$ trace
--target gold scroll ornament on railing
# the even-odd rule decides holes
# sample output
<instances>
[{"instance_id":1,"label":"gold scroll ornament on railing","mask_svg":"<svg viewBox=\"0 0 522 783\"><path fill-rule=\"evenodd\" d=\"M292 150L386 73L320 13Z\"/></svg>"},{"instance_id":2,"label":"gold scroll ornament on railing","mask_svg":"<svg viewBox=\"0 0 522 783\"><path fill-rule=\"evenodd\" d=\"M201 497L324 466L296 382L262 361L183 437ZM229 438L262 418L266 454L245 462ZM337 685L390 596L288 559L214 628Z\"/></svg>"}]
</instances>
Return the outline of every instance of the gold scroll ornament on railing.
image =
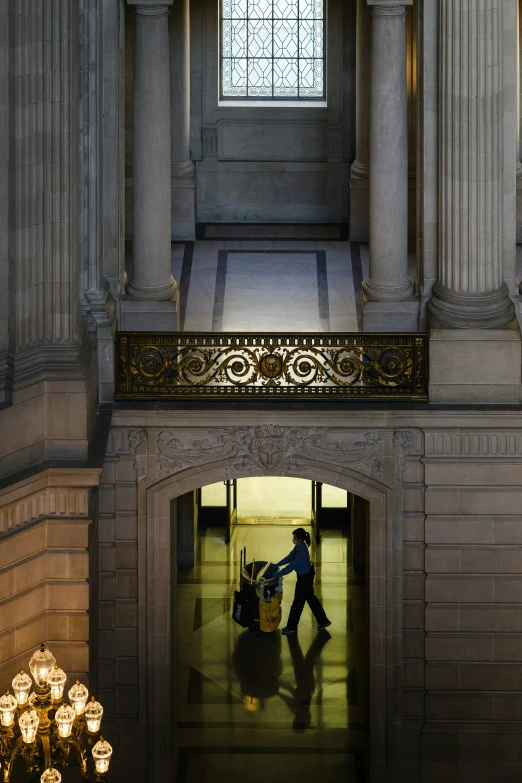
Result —
<instances>
[{"instance_id":1,"label":"gold scroll ornament on railing","mask_svg":"<svg viewBox=\"0 0 522 783\"><path fill-rule=\"evenodd\" d=\"M375 334L363 333L311 335L295 334L288 335L260 334L127 333L119 332L116 338L116 399L277 399L308 399L427 400L427 336L423 334Z\"/></svg>"}]
</instances>

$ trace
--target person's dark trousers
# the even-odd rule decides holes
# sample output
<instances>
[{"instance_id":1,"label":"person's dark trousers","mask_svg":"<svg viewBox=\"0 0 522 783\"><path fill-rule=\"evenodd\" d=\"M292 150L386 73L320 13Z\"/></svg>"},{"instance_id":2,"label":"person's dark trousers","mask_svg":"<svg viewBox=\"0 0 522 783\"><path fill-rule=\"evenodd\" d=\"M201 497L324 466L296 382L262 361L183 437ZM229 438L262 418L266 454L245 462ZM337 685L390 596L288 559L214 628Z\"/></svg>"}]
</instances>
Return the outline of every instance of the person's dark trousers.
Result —
<instances>
[{"instance_id":1,"label":"person's dark trousers","mask_svg":"<svg viewBox=\"0 0 522 783\"><path fill-rule=\"evenodd\" d=\"M296 631L305 603L307 602L319 625L326 623L328 619L320 602L314 592L314 581L315 571L313 567L307 575L297 575L297 580L294 598L287 623L287 627Z\"/></svg>"}]
</instances>

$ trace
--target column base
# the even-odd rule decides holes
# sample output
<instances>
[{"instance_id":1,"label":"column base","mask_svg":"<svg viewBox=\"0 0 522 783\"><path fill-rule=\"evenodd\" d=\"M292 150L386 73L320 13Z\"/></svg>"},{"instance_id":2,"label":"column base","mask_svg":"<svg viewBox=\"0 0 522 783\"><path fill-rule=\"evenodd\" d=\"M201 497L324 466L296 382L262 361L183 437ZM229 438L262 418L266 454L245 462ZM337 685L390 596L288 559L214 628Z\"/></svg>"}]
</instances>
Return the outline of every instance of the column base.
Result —
<instances>
[{"instance_id":1,"label":"column base","mask_svg":"<svg viewBox=\"0 0 522 783\"><path fill-rule=\"evenodd\" d=\"M420 300L418 294L401 301L374 301L363 294L362 302L363 318L363 331L368 332L418 332Z\"/></svg>"},{"instance_id":2,"label":"column base","mask_svg":"<svg viewBox=\"0 0 522 783\"><path fill-rule=\"evenodd\" d=\"M429 399L431 403L481 404L509 404L522 402L522 380L521 375L522 341L518 322L516 318L499 329L447 328L430 324L429 339Z\"/></svg>"},{"instance_id":3,"label":"column base","mask_svg":"<svg viewBox=\"0 0 522 783\"><path fill-rule=\"evenodd\" d=\"M174 299L177 296L178 284L171 275L170 280L166 283L159 286L154 286L142 285L131 279L126 288L127 294L131 297L138 300L165 301Z\"/></svg>"},{"instance_id":4,"label":"column base","mask_svg":"<svg viewBox=\"0 0 522 783\"><path fill-rule=\"evenodd\" d=\"M123 295L120 300L120 330L127 331L174 332L179 330L179 319L178 296L170 300L139 300Z\"/></svg>"},{"instance_id":5,"label":"column base","mask_svg":"<svg viewBox=\"0 0 522 783\"><path fill-rule=\"evenodd\" d=\"M499 328L511 322L515 315L514 305L509 296L508 288L504 283L496 290L481 294L456 292L436 282L433 286L431 299L427 302L426 313L431 325L435 328L442 327L469 329L482 329Z\"/></svg>"}]
</instances>

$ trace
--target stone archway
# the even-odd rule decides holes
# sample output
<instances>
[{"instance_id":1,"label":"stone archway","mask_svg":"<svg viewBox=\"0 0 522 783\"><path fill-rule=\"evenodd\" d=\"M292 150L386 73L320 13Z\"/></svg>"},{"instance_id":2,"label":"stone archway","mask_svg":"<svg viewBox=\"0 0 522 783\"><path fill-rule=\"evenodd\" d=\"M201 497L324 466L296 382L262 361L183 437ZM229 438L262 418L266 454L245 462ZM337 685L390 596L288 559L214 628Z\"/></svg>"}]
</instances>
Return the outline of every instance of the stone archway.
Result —
<instances>
[{"instance_id":1,"label":"stone archway","mask_svg":"<svg viewBox=\"0 0 522 783\"><path fill-rule=\"evenodd\" d=\"M180 430L157 432L156 449L147 456L137 457L148 461L149 471L139 485L140 556L139 569L140 594L143 598L141 662L147 673L146 690L142 695L147 702L149 759L154 781L162 781L173 775L174 757L171 739L171 724L173 679L170 664L172 637L171 617L175 603L175 572L171 572L171 531L170 504L177 496L211 483L257 475L285 476L313 479L336 486L369 500L370 512L369 558L370 708L370 749L373 781L383 780L391 752L387 738L393 719L392 710L394 690L393 668L400 664L401 615L401 537L394 534L394 520L400 519L401 494L399 481L382 479L382 440L379 433L364 433L365 439L349 445L329 440L328 430L264 427L206 431L210 437L193 439L188 443L180 437ZM394 445L390 438L387 450L392 456Z\"/></svg>"}]
</instances>

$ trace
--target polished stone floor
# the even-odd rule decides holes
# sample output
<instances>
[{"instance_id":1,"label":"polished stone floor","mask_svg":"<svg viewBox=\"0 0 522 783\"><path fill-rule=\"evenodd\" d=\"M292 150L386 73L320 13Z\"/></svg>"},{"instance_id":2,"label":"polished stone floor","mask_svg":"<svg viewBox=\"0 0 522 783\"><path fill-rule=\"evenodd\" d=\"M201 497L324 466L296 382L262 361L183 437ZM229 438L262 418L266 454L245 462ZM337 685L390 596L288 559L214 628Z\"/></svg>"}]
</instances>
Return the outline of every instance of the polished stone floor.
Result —
<instances>
[{"instance_id":1,"label":"polished stone floor","mask_svg":"<svg viewBox=\"0 0 522 783\"><path fill-rule=\"evenodd\" d=\"M178 573L177 648L177 744L179 748L178 783L203 783L215 781L260 783L278 778L288 783L348 781L358 783L365 780L368 709L367 678L367 632L364 575L355 575L348 566L350 541L341 529L324 531L321 545L311 547L317 574L316 589L332 622L329 632L318 632L309 608L305 606L297 637L283 637L279 630L272 637L260 637L242 629L231 618L233 594L237 588L240 550L247 546L247 559L279 561L291 548L292 525L272 524L266 517L264 523L237 526L229 546L225 545L222 531L211 527L199 535L196 567ZM295 582L295 573L284 579L283 626L291 604Z\"/></svg>"},{"instance_id":2,"label":"polished stone floor","mask_svg":"<svg viewBox=\"0 0 522 783\"><path fill-rule=\"evenodd\" d=\"M367 243L351 242L334 237L339 234L338 227L324 226L245 226L235 226L233 236L226 236L230 227L206 226L206 239L171 243L172 274L179 283L180 326L183 331L212 332L230 331L253 332L351 332L362 331L362 283L369 273L369 248ZM414 244L408 249L408 274L412 280L417 278ZM126 242L126 270L130 276L132 269L132 242Z\"/></svg>"},{"instance_id":3,"label":"polished stone floor","mask_svg":"<svg viewBox=\"0 0 522 783\"><path fill-rule=\"evenodd\" d=\"M200 241L172 244L172 273L180 282L180 311L182 328L186 331L310 331L315 332L358 331L361 327L360 296L362 281L368 272L368 249L366 245L323 239L306 240L265 239L208 239Z\"/></svg>"},{"instance_id":4,"label":"polished stone floor","mask_svg":"<svg viewBox=\"0 0 522 783\"><path fill-rule=\"evenodd\" d=\"M362 283L369 273L369 244L334 239L331 226L246 226L235 226L232 238L228 226L206 226L206 239L193 242L174 242L171 249L172 273L180 285L180 324L183 331L280 331L341 332L362 330L362 312L361 301ZM408 275L413 280L419 277L416 273L415 248L411 245L408 251ZM126 267L129 275L132 267L132 243L128 241L126 249ZM522 245L517 245L517 279L522 278ZM253 235L253 227L257 238L247 238Z\"/></svg>"}]
</instances>

